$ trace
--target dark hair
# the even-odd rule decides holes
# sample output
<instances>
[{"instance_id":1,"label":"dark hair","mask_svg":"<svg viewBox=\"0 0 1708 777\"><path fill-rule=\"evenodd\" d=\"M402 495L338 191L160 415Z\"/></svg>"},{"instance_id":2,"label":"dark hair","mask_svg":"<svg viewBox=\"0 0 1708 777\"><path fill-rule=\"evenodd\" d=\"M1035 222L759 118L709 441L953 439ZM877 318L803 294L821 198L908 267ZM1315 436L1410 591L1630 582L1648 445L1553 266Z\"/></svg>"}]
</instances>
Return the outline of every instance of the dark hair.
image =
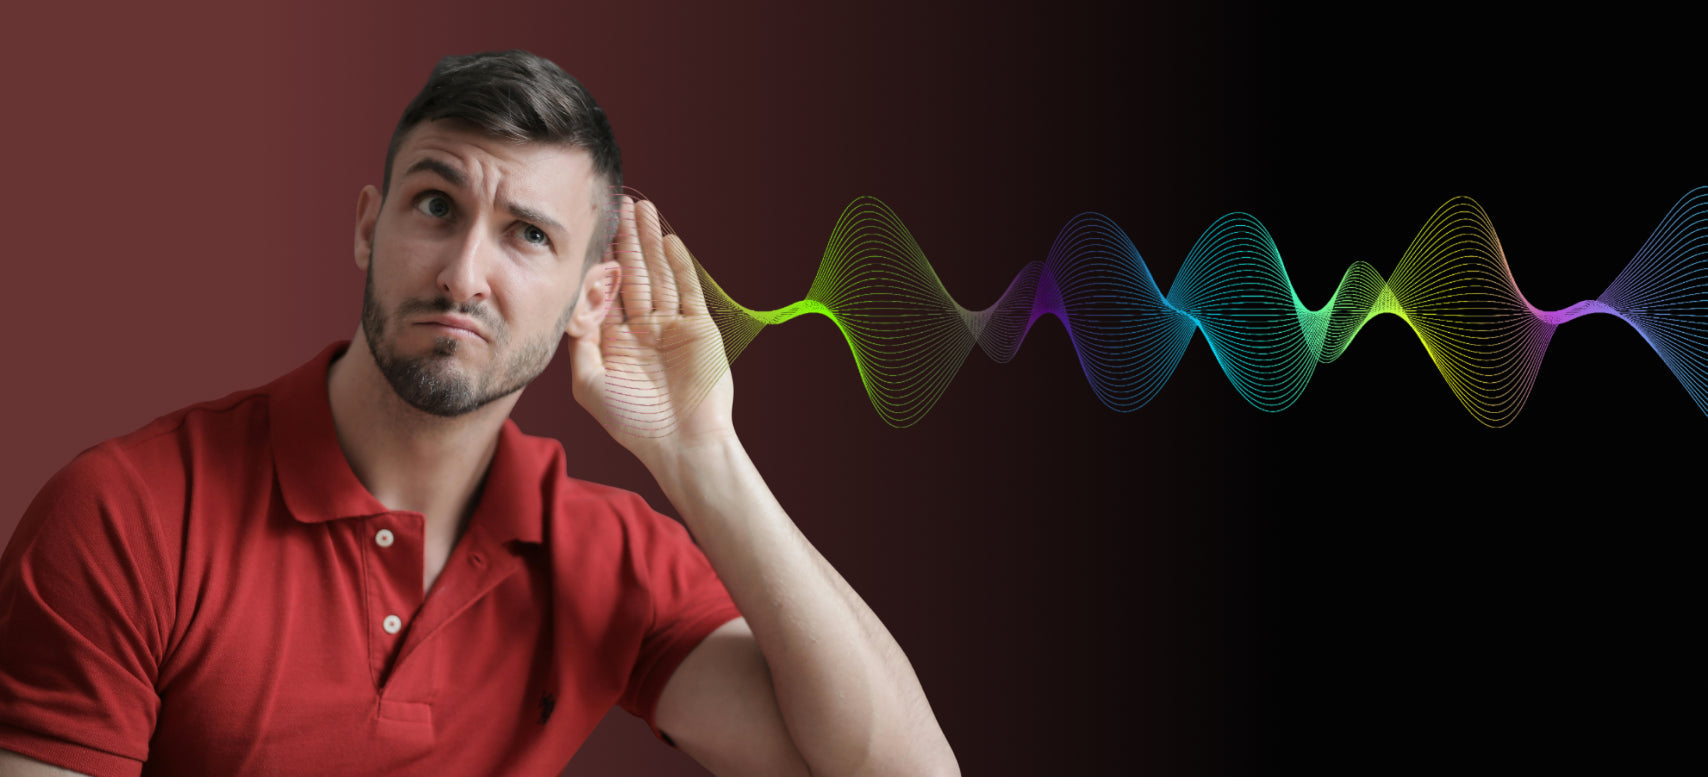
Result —
<instances>
[{"instance_id":1,"label":"dark hair","mask_svg":"<svg viewBox=\"0 0 1708 777\"><path fill-rule=\"evenodd\" d=\"M394 158L409 131L423 121L457 118L495 137L516 141L566 144L587 150L592 156L594 173L615 191L622 186L620 152L606 116L589 92L575 79L551 61L522 50L443 57L435 67L425 85L406 108L395 129L386 154L382 196L388 196ZM609 201L600 201L600 208L608 207Z\"/></svg>"}]
</instances>

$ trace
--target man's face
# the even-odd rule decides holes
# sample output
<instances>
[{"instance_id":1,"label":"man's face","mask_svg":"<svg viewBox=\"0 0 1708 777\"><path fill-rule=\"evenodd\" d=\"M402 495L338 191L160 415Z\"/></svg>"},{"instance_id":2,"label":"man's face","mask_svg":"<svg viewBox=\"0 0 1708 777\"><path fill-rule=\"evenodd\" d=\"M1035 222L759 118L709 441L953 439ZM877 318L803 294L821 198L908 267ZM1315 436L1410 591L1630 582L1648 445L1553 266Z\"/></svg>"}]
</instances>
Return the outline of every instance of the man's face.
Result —
<instances>
[{"instance_id":1,"label":"man's face","mask_svg":"<svg viewBox=\"0 0 1708 777\"><path fill-rule=\"evenodd\" d=\"M572 320L593 320L586 301L577 317L577 301L589 295L583 283L591 240L602 233L600 198L604 196L586 150L559 145L519 144L492 138L457 121L424 122L410 131L395 157L390 190L379 205L370 186L359 207L357 259L360 265L364 230L368 239L362 328L376 362L398 395L417 409L439 416L458 416L522 389L545 369Z\"/></svg>"}]
</instances>

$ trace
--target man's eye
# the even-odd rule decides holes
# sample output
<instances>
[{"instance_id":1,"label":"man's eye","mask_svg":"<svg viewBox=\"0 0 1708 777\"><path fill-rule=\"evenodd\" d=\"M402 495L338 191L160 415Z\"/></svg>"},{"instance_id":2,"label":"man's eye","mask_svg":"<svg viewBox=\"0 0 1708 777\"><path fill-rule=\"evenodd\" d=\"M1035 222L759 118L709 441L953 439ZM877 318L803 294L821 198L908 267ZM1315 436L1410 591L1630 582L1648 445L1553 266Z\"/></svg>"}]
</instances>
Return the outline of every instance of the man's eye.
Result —
<instances>
[{"instance_id":1,"label":"man's eye","mask_svg":"<svg viewBox=\"0 0 1708 777\"><path fill-rule=\"evenodd\" d=\"M524 225L521 234L524 241L530 244L537 245L544 245L549 242L546 234L540 228L530 225Z\"/></svg>"},{"instance_id":2,"label":"man's eye","mask_svg":"<svg viewBox=\"0 0 1708 777\"><path fill-rule=\"evenodd\" d=\"M448 199L441 195L434 194L423 198L418 202L416 209L424 214L437 219L446 218L450 213L451 207Z\"/></svg>"}]
</instances>

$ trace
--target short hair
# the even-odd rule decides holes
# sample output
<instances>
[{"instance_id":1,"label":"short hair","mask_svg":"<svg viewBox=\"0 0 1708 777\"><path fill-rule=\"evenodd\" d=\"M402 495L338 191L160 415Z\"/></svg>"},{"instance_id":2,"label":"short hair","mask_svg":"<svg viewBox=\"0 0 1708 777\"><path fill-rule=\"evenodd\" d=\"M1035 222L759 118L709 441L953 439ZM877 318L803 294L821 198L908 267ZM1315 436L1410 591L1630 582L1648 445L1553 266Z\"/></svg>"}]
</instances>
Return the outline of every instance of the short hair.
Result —
<instances>
[{"instance_id":1,"label":"short hair","mask_svg":"<svg viewBox=\"0 0 1708 777\"><path fill-rule=\"evenodd\" d=\"M421 90L407 106L392 135L386 155L381 197L388 196L394 159L407 133L423 121L455 119L468 123L491 136L513 141L563 144L584 149L592 155L594 175L603 177L612 194L622 188L621 155L606 115L585 87L553 62L521 49L441 58ZM603 209L610 208L613 196L596 203ZM596 257L595 246L590 245L589 254Z\"/></svg>"}]
</instances>

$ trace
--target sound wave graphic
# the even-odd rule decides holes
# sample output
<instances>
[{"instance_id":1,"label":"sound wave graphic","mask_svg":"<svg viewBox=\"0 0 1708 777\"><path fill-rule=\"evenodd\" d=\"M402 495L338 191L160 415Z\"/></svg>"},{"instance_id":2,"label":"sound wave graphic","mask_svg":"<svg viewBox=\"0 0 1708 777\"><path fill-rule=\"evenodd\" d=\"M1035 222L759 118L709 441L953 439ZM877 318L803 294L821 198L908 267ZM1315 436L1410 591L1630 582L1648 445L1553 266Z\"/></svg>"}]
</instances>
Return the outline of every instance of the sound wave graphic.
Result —
<instances>
[{"instance_id":1,"label":"sound wave graphic","mask_svg":"<svg viewBox=\"0 0 1708 777\"><path fill-rule=\"evenodd\" d=\"M1454 394L1478 421L1494 428L1509 424L1526 404L1554 330L1569 320L1595 313L1614 315L1634 327L1671 369L1703 412L1708 413L1708 186L1691 191L1673 207L1626 268L1600 297L1550 312L1531 305L1518 288L1490 219L1477 202L1462 196L1446 202L1424 224L1387 279L1366 261L1353 263L1324 307L1307 308L1290 283L1279 249L1259 220L1242 212L1223 216L1202 233L1165 295L1126 233L1103 215L1085 212L1063 227L1045 259L1027 264L997 301L980 311L963 307L950 295L897 215L876 198L862 197L849 205L836 223L806 298L778 310L753 310L738 304L695 260L682 295L704 290L704 305L683 309L705 336L723 344L715 365L687 387L679 410L661 410L651 401L611 407L612 420L632 429L668 431L675 413L690 410L763 328L812 313L830 318L846 339L871 402L884 421L896 427L912 426L932 410L974 345L999 364L1010 361L1037 320L1052 314L1065 326L1091 389L1113 411L1134 412L1154 398L1173 373L1195 332L1201 332L1232 385L1253 407L1274 413L1298 400L1317 366L1339 359L1365 324L1380 314L1397 315L1415 331ZM619 383L663 369L638 357L612 371ZM662 220L638 226L671 233Z\"/></svg>"}]
</instances>

